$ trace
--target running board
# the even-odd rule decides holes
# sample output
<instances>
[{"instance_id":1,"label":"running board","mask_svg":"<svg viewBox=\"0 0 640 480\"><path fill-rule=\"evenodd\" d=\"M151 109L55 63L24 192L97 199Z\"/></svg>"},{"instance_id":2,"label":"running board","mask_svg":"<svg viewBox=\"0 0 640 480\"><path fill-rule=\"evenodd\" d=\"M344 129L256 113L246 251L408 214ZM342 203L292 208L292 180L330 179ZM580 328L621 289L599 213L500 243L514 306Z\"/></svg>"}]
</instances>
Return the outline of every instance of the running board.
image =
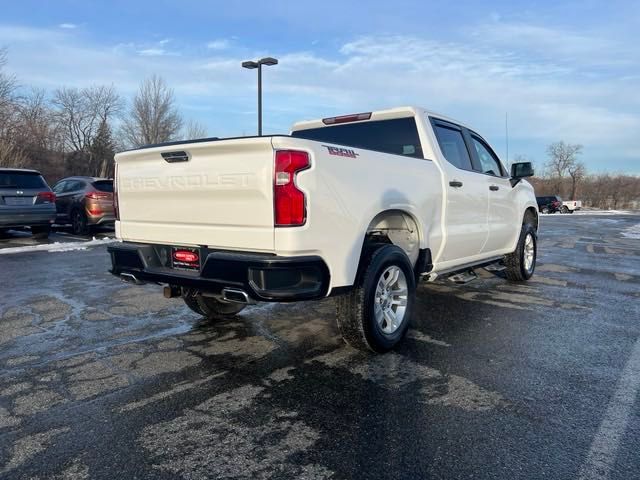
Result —
<instances>
[{"instance_id":1,"label":"running board","mask_svg":"<svg viewBox=\"0 0 640 480\"><path fill-rule=\"evenodd\" d=\"M484 267L485 270L493 273L494 272L499 272L503 271L507 268L506 267L503 263L499 262L496 262L491 264Z\"/></svg>"},{"instance_id":2,"label":"running board","mask_svg":"<svg viewBox=\"0 0 640 480\"><path fill-rule=\"evenodd\" d=\"M466 284L478 278L476 273L472 270L467 271L453 274L447 277L448 280L454 283L459 284Z\"/></svg>"},{"instance_id":3,"label":"running board","mask_svg":"<svg viewBox=\"0 0 640 480\"><path fill-rule=\"evenodd\" d=\"M440 278L446 278L457 277L460 273L462 276L458 278L464 279L468 278L468 273L478 268L484 268L489 271L494 272L498 272L504 270L506 267L502 263L505 256L501 255L496 257L490 258L479 262L466 264L441 271L430 272L420 274L420 279L428 282L432 282ZM460 283L466 283L478 277L476 276L470 280L461 282ZM459 283L453 280L455 283Z\"/></svg>"}]
</instances>

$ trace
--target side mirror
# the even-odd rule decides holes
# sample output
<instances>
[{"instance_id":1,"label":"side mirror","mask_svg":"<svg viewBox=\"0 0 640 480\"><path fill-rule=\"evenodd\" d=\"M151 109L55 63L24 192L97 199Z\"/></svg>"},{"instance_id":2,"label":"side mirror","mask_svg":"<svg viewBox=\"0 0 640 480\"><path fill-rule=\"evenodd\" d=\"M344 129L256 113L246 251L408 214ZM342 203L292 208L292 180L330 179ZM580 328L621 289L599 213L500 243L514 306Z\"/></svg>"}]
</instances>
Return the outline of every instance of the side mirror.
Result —
<instances>
[{"instance_id":1,"label":"side mirror","mask_svg":"<svg viewBox=\"0 0 640 480\"><path fill-rule=\"evenodd\" d=\"M511 165L511 185L515 186L522 178L534 176L534 170L531 162L519 162Z\"/></svg>"}]
</instances>

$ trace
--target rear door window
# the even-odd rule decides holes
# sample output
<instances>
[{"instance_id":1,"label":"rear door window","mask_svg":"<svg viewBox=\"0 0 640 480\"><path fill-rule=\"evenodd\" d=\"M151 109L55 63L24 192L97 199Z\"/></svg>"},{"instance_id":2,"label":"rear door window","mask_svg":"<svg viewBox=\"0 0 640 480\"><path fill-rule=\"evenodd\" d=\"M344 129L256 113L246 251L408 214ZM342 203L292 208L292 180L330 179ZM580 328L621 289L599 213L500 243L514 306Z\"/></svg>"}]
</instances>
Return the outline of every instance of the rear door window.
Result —
<instances>
[{"instance_id":1,"label":"rear door window","mask_svg":"<svg viewBox=\"0 0 640 480\"><path fill-rule=\"evenodd\" d=\"M0 189L38 189L47 188L46 183L41 175L37 173L27 172L0 172Z\"/></svg>"},{"instance_id":2,"label":"rear door window","mask_svg":"<svg viewBox=\"0 0 640 480\"><path fill-rule=\"evenodd\" d=\"M105 180L103 181L96 181L92 183L93 187L100 191L112 193L113 191L113 181L109 180Z\"/></svg>"},{"instance_id":3,"label":"rear door window","mask_svg":"<svg viewBox=\"0 0 640 480\"><path fill-rule=\"evenodd\" d=\"M458 168L465 170L472 170L472 164L461 130L436 123L434 129L442 153L447 161Z\"/></svg>"},{"instance_id":4,"label":"rear door window","mask_svg":"<svg viewBox=\"0 0 640 480\"><path fill-rule=\"evenodd\" d=\"M292 137L301 138L334 144L355 147L387 153L418 158L424 158L415 119L411 117L353 123L294 131Z\"/></svg>"}]
</instances>

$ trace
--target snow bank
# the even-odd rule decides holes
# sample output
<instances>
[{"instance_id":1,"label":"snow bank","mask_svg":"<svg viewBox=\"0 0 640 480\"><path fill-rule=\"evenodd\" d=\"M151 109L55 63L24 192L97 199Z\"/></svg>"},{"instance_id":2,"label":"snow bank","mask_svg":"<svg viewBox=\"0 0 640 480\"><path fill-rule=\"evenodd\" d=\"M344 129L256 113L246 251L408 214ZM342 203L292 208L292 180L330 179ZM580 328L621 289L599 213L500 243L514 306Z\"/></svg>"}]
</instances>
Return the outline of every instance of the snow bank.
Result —
<instances>
[{"instance_id":1,"label":"snow bank","mask_svg":"<svg viewBox=\"0 0 640 480\"><path fill-rule=\"evenodd\" d=\"M604 216L605 215L631 215L639 213L637 212L626 210L580 210L575 212L572 214L563 214L559 213L549 214L540 214L546 218L558 217L562 217L574 215Z\"/></svg>"},{"instance_id":2,"label":"snow bank","mask_svg":"<svg viewBox=\"0 0 640 480\"><path fill-rule=\"evenodd\" d=\"M11 254L32 252L36 251L61 252L79 250L86 250L87 248L117 242L117 239L106 237L102 239L96 239L94 236L93 239L89 241L73 242L57 242L49 244L44 244L0 249L0 255L5 254Z\"/></svg>"},{"instance_id":3,"label":"snow bank","mask_svg":"<svg viewBox=\"0 0 640 480\"><path fill-rule=\"evenodd\" d=\"M634 225L623 230L621 233L623 237L635 239L640 239L640 223L635 225Z\"/></svg>"}]
</instances>

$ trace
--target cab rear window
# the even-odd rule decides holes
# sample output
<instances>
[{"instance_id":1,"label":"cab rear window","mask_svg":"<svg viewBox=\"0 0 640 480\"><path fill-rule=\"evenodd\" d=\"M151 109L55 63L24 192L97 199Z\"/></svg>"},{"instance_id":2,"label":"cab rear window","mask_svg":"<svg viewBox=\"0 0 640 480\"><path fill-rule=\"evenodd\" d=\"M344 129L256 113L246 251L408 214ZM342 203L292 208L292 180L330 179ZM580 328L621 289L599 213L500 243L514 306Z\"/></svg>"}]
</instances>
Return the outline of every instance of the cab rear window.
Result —
<instances>
[{"instance_id":1,"label":"cab rear window","mask_svg":"<svg viewBox=\"0 0 640 480\"><path fill-rule=\"evenodd\" d=\"M47 187L46 183L41 175L37 173L27 172L13 172L0 172L0 189L6 188L29 189L38 189Z\"/></svg>"},{"instance_id":2,"label":"cab rear window","mask_svg":"<svg viewBox=\"0 0 640 480\"><path fill-rule=\"evenodd\" d=\"M291 133L293 137L324 142L334 144L366 149L381 152L419 158L424 158L415 120L413 117L352 123L295 131Z\"/></svg>"}]
</instances>

